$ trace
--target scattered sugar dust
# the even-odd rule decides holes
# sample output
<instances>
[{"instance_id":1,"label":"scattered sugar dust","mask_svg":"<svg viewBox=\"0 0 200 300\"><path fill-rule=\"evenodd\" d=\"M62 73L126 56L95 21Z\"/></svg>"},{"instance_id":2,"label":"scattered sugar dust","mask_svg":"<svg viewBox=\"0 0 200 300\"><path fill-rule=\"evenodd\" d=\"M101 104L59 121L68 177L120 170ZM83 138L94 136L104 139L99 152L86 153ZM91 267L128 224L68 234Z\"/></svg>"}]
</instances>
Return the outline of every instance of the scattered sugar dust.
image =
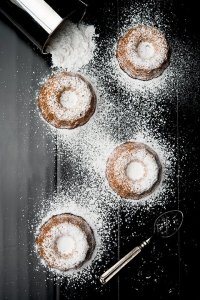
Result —
<instances>
[{"instance_id":1,"label":"scattered sugar dust","mask_svg":"<svg viewBox=\"0 0 200 300\"><path fill-rule=\"evenodd\" d=\"M162 177L161 182L157 189L151 194L146 197L142 200L135 200L134 203L131 201L121 201L121 210L125 216L126 221L127 225L132 222L132 215L140 210L141 212L140 216L142 216L140 222L146 223L145 216L151 210L157 210L157 211L166 209L167 207L176 203L177 174L177 166L176 149L176 145L171 143L164 138L161 133L154 134L148 129L145 131L136 133L133 140L139 142L145 143L155 151L160 159L162 166Z\"/></svg>"},{"instance_id":2,"label":"scattered sugar dust","mask_svg":"<svg viewBox=\"0 0 200 300\"><path fill-rule=\"evenodd\" d=\"M184 102L184 92L193 87L197 79L193 71L197 67L196 62L198 59L197 45L193 44L186 32L180 38L175 29L178 28L176 15L173 13L172 0L167 0L169 8L168 12L163 11L162 6L156 5L155 1L144 1L142 5L140 1L135 1L134 4L129 0L119 8L119 21L114 25L118 27L118 31L117 35L109 36L100 41L97 38L97 44L101 46L97 50L95 59L92 63L92 67L97 69L92 71L97 74L102 73L100 79L104 78L104 81L111 81L113 90L123 90L129 98L134 95L135 104L139 104L141 97L143 97L155 107L161 104L171 104L175 99L177 92L177 87L179 90L179 98L182 94ZM116 52L118 40L131 28L140 24L141 24L155 27L165 35L170 47L171 53L170 64L161 76L148 81L133 79L124 72L119 66L116 56ZM99 66L103 64L103 71L101 72ZM106 51L105 50L105 45L107 46ZM105 53L101 50L103 49Z\"/></svg>"},{"instance_id":3,"label":"scattered sugar dust","mask_svg":"<svg viewBox=\"0 0 200 300\"><path fill-rule=\"evenodd\" d=\"M137 210L140 206L145 206L147 210L156 205L165 206L168 200L175 201L176 199L175 193L176 189L176 144L168 140L159 133L155 131L140 125L124 135L124 131L118 132L118 137L114 137L115 131L108 133L103 130L94 122L75 133L59 131L57 138L58 138L59 148L59 164L62 170L70 167L72 173L62 177L63 179L70 182L81 176L81 181L85 186L86 189L89 185L93 187L97 186L99 189L98 195L102 193L105 199L110 197L111 193L113 198L110 205L113 205L114 202L117 207L119 200L121 205L126 211L128 221L128 215L132 216L133 212ZM163 169L161 182L156 190L151 194L141 200L128 201L120 198L115 194L109 186L105 174L107 161L114 149L122 143L127 142L128 141L133 141L142 142L152 148L158 155ZM73 173L77 175L72 180ZM110 131L113 129L110 126Z\"/></svg>"},{"instance_id":4,"label":"scattered sugar dust","mask_svg":"<svg viewBox=\"0 0 200 300\"><path fill-rule=\"evenodd\" d=\"M175 17L170 20L165 18L164 14L160 11L155 14L155 10L147 5L130 6L129 10L124 8L120 21L120 36L125 33L127 29L134 25L141 23L158 27L165 34L171 45L172 53L170 66L165 71L162 76L147 82L132 79L121 70L115 57L117 38L108 37L103 40L97 39L99 47L93 60L79 71L96 87L98 97L96 113L86 125L72 130L57 130L43 122L52 137L56 137L58 144L58 163L63 170L68 164L75 165L78 161L77 173L83 174L82 183L82 188L75 184L76 177L71 178L61 177L62 185L69 180L70 184L66 185L66 189L74 203L77 194L87 201L93 213L96 209L92 203L97 202L104 213L104 208L115 212L112 219L114 223L121 220L128 229L133 222L147 224L147 216L151 213L162 211L168 207L177 206L177 131L176 117L168 122L168 115L171 116L171 111L177 108L174 98L177 93L183 93L190 83L188 79L191 66L194 62L194 56L189 44L187 45L174 34L170 28L175 21ZM158 189L151 195L140 201L129 201L119 198L110 188L105 177L105 168L107 159L116 146L129 140L146 143L157 153L163 165L163 179ZM117 238L112 240L106 226L110 226L110 217L103 223L102 234L109 243L117 243ZM69 274L70 280L83 280L82 271L79 273ZM87 266L85 280L92 279L91 267ZM139 232L132 227L132 235L136 237ZM191 63L188 67L186 56L191 55ZM166 127L172 127L172 133L165 132ZM96 268L100 268L98 259L95 259L96 263ZM79 214L79 208L75 207L75 214ZM64 207L61 205L60 213L65 211ZM124 219L117 218L121 212ZM112 249L108 248L111 258ZM106 52L104 45L109 45ZM49 207L45 212L52 211ZM93 226L98 226L95 221ZM131 237L126 236L126 241ZM154 16L157 22L153 21Z\"/></svg>"},{"instance_id":5,"label":"scattered sugar dust","mask_svg":"<svg viewBox=\"0 0 200 300\"><path fill-rule=\"evenodd\" d=\"M99 277L102 271L101 268L101 262L106 258L112 257L113 247L116 247L115 238L111 238L115 233L116 222L114 220L115 208L108 205L106 203L101 197L95 198L97 191L96 189L85 188L81 188L78 193L79 186L73 185L68 193L66 188L62 191L53 195L48 199L43 198L42 201L41 208L37 210L34 222L31 225L31 230L36 238L38 236L41 226L49 220L53 216L65 213L70 213L82 217L89 225L93 230L96 242L96 248L91 259L87 262L78 270L74 270L63 272L54 269L50 269L51 273L55 275L59 284L64 278L71 286L77 284L77 282L84 285L89 282L99 282ZM45 269L48 268L45 261L38 257L39 260ZM37 248L35 245L34 251L37 256ZM104 268L107 264L107 259L105 259ZM41 266L38 266L38 270L41 270Z\"/></svg>"},{"instance_id":6,"label":"scattered sugar dust","mask_svg":"<svg viewBox=\"0 0 200 300\"><path fill-rule=\"evenodd\" d=\"M159 127L165 125L165 121L161 114L165 112L165 108L154 109L158 105L153 101L149 108L149 102L145 101L138 106L133 95L127 97L127 92L123 90L121 94L112 94L112 90L107 90L104 86L104 82L103 71L101 78L95 76L93 69L85 69L82 73L92 84L97 92L97 108L96 112L89 122L83 126L70 130L56 129L45 122L45 125L52 137L56 136L58 153L58 163L63 170L68 164L72 166L79 162L77 173L81 174L86 172L88 174L81 181L87 185L94 181L97 186L106 186L108 194L110 189L105 176L106 163L109 156L118 144L128 141L140 141L145 143L153 149L158 155L163 165L164 174L162 182L159 187L154 193L143 200L137 201L130 201L122 200L121 202L127 209L127 214L130 209L130 216L137 207L143 205L149 208L158 204L164 206L168 198L168 189L170 189L170 194L175 181L174 176L175 172L175 146L176 142L174 140L170 141L164 134L159 133ZM150 123L152 118L151 111L157 116L157 123L152 127ZM114 196L116 202L120 198L111 191ZM163 198L160 202L155 195L159 195ZM64 178L71 182L72 178Z\"/></svg>"}]
</instances>

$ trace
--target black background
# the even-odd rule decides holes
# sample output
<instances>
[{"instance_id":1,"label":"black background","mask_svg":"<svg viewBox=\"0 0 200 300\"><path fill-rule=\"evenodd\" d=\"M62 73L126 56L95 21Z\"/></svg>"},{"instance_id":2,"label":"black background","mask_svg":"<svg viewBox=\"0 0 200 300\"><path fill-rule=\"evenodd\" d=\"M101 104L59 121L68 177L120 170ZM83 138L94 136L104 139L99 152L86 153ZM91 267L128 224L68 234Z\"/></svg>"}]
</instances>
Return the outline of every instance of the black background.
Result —
<instances>
[{"instance_id":1,"label":"black background","mask_svg":"<svg viewBox=\"0 0 200 300\"><path fill-rule=\"evenodd\" d=\"M40 119L34 115L30 117L30 111L34 111L35 107L34 101L30 100L38 86L38 82L42 74L48 74L49 58L41 55L37 49L1 15L0 28L1 39L0 44L0 99L1 103L0 114L0 163L1 173L0 232L0 299L95 299L146 299L150 297L154 299L199 299L199 232L200 225L199 172L199 130L200 96L199 91L200 65L197 59L195 71L189 70L192 74L191 81L192 88L185 92L183 101L179 100L179 121L177 125L177 111L175 110L166 116L168 124L174 122L174 126L165 129L170 132L176 130L178 125L179 146L176 153L180 158L179 188L180 208L184 214L184 223L179 235L166 242L150 247L144 251L142 258L138 258L125 269L105 287L89 285L83 289L65 288L65 282L60 286L54 284L53 280L44 280L50 275L46 272L36 272L34 268L37 264L34 257L30 256L33 240L26 221L32 218L33 207L39 204L40 195L44 192L47 198L56 188L55 170L56 166L56 140L45 134L45 130ZM178 37L187 34L197 50L200 43L199 16L196 1L182 0L172 0L170 8L165 5L165 0L153 2L158 3L165 11L172 10L177 20L174 31ZM115 27L118 10L125 0L115 1L107 0L88 0L90 4L86 18L87 22L97 24L104 36L116 34ZM120 256L132 248L126 245L126 236L132 234L122 226L121 230L122 236L120 243ZM158 272L159 279L148 279L153 272ZM148 234L148 228L139 228ZM158 260L155 253L162 253ZM182 162L181 158L185 156L187 152L187 158ZM133 239L134 246L140 240ZM117 259L117 254L113 261Z\"/></svg>"}]
</instances>

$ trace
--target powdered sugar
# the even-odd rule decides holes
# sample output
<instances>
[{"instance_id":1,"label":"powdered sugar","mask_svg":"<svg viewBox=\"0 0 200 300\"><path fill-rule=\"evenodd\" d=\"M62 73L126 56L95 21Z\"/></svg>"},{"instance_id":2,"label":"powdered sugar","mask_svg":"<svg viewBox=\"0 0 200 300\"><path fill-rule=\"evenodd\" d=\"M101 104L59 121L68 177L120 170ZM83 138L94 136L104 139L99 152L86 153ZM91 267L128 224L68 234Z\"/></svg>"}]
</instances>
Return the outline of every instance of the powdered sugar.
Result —
<instances>
[{"instance_id":1,"label":"powdered sugar","mask_svg":"<svg viewBox=\"0 0 200 300\"><path fill-rule=\"evenodd\" d=\"M36 208L37 211L35 219L35 224L31 226L36 239L40 233L41 227L53 217L65 213L80 216L86 221L93 231L96 243L96 248L90 260L84 263L82 267L76 270L62 271L64 266L69 267L84 259L88 246L85 236L79 229L69 224L61 225L58 227L53 228L45 243L47 251L51 254L52 245L58 237L70 236L74 240L76 248L76 254L79 253L78 257L73 255L69 260L63 259L58 261L58 258L52 255L52 258L62 265L60 269L50 268L51 272L61 279L64 277L68 278L70 284L77 282L85 284L88 280L93 281L99 280L98 279L100 268L99 262L103 259L104 256L109 257L111 254L115 243L111 238L111 231L114 235L114 229L117 221L113 220L113 216L116 215L116 208L109 205L108 196L102 189L102 194L97 199L95 196L98 192L95 182L91 182L90 189L87 185L80 186L76 183L70 186L70 188L59 186L59 188L65 190L52 196L48 199L44 197L41 202L40 209ZM40 259L45 268L48 267L45 261ZM38 256L38 248L36 245L35 252Z\"/></svg>"},{"instance_id":2,"label":"powdered sugar","mask_svg":"<svg viewBox=\"0 0 200 300\"><path fill-rule=\"evenodd\" d=\"M163 62L163 56L166 57L164 52L164 56L163 53L154 53L154 49L153 46L151 46L148 51L146 47L142 42L139 46L139 49L136 49L134 52L133 49L135 48L135 44L134 46L130 43L128 46L128 52L127 54L131 62L137 67L146 69L151 70L158 68Z\"/></svg>"},{"instance_id":3,"label":"powdered sugar","mask_svg":"<svg viewBox=\"0 0 200 300\"><path fill-rule=\"evenodd\" d=\"M89 247L85 233L81 229L74 225L69 223L64 223L52 227L49 231L44 240L42 246L43 251L48 258L48 265L52 266L53 265L55 269L62 270L66 270L74 268L85 260Z\"/></svg>"},{"instance_id":4,"label":"powdered sugar","mask_svg":"<svg viewBox=\"0 0 200 300\"><path fill-rule=\"evenodd\" d=\"M115 181L120 185L122 189L130 189L131 192L136 194L141 195L146 192L149 192L156 183L160 181L160 173L158 163L155 157L145 145L143 148L137 149L136 147L132 151L125 149L126 143L116 148L113 154L111 155L112 161L110 164L108 161L107 171L112 173L112 178L115 177ZM137 174L134 173L133 164L131 169L130 167L133 163L135 169L135 163L137 169L139 163L139 175L137 170ZM128 168L129 175L127 178L127 166ZM135 179L135 176L139 176L141 177ZM123 151L119 156L119 152ZM119 149L124 148L124 151Z\"/></svg>"},{"instance_id":5,"label":"powdered sugar","mask_svg":"<svg viewBox=\"0 0 200 300\"><path fill-rule=\"evenodd\" d=\"M93 25L89 25L81 24L77 25L69 21L67 21L63 28L52 38L48 47L47 50L52 56L52 61L53 67L61 68L70 71L78 71L80 68L89 63L89 62L93 57L93 53L95 49L95 29Z\"/></svg>"},{"instance_id":6,"label":"powdered sugar","mask_svg":"<svg viewBox=\"0 0 200 300\"><path fill-rule=\"evenodd\" d=\"M49 97L50 106L52 110L56 115L59 119L64 120L69 120L67 119L73 120L79 117L83 114L89 109L91 102L92 95L91 91L86 82L79 77L73 76L67 75L69 76L61 76L59 81L56 87L49 85L49 92L52 88L52 92L51 97ZM57 97L57 95L63 88L64 90L61 95L61 102L62 106L60 106Z\"/></svg>"},{"instance_id":7,"label":"powdered sugar","mask_svg":"<svg viewBox=\"0 0 200 300\"><path fill-rule=\"evenodd\" d=\"M60 104L64 107L70 109L74 108L72 107L77 107L78 105L78 97L75 92L68 91L64 91L61 95L60 100Z\"/></svg>"},{"instance_id":8,"label":"powdered sugar","mask_svg":"<svg viewBox=\"0 0 200 300\"><path fill-rule=\"evenodd\" d=\"M123 66L123 61L133 66L137 69L154 70L158 68L162 68L163 63L165 63L168 57L168 53L169 49L165 38L163 34L158 30L154 27L147 26L141 25L137 26L129 29L127 33L119 39L118 46L118 60L119 58L121 63Z\"/></svg>"},{"instance_id":9,"label":"powdered sugar","mask_svg":"<svg viewBox=\"0 0 200 300\"><path fill-rule=\"evenodd\" d=\"M126 175L130 180L135 181L141 180L145 175L145 168L144 164L140 161L139 161L133 160L135 161L131 161L128 165L125 172L126 172Z\"/></svg>"},{"instance_id":10,"label":"powdered sugar","mask_svg":"<svg viewBox=\"0 0 200 300\"><path fill-rule=\"evenodd\" d=\"M167 19L159 12L156 16L156 26L166 34L172 46L172 57L171 64L160 77L147 82L142 82L131 78L121 70L115 56L117 43L120 36L133 26L143 22L149 25L154 25L155 10L149 18L150 12L148 5L144 6L133 6L122 12L118 36L114 37L113 29L104 39L97 40L99 46L94 60L81 71L96 87L98 91L98 102L96 115L84 126L71 131L63 130L56 130L45 123L43 124L48 132L58 139L58 190L65 189L66 196L58 194L51 202L57 201L60 213L70 212L82 215L94 230L95 235L100 235L97 239L98 249L92 261L78 272L68 274L62 273L60 275L67 276L71 285L73 279L78 281L77 287L84 279L84 284L89 281L93 283L95 278L106 269L105 264L110 266L117 242L120 246L120 238L133 241L135 237L141 236L141 226L148 226L149 217L160 212L169 207L177 207L177 125L176 111L177 107L176 98L177 88L179 94L186 92L182 88L189 85L188 76L192 76L193 70L186 76L189 69L187 56L192 55L188 45L179 40L170 32ZM139 201L126 201L117 196L109 186L105 177L106 163L108 158L117 145L130 140L144 143L151 147L159 156L163 169L162 181L154 193ZM46 200L44 196L45 215L36 223L43 222L43 218L50 213L54 214L58 210L47 207ZM108 229L118 222L118 227L122 226L127 229L125 237L124 232L119 230L119 236L117 240L117 230ZM145 277L140 274L140 280ZM100 265L103 260L103 267Z\"/></svg>"},{"instance_id":11,"label":"powdered sugar","mask_svg":"<svg viewBox=\"0 0 200 300\"><path fill-rule=\"evenodd\" d=\"M79 121L81 125L85 116L89 111L89 117L88 115L85 121L92 115L96 105L96 97L92 87L80 74L76 74L67 72L59 72L54 74L54 76L50 77L42 87L38 98L39 98L38 104L45 119L46 119L53 125L58 127L63 128L73 127L72 124L78 125Z\"/></svg>"},{"instance_id":12,"label":"powdered sugar","mask_svg":"<svg viewBox=\"0 0 200 300\"><path fill-rule=\"evenodd\" d=\"M56 245L57 251L61 254L59 255L67 256L73 253L76 249L76 243L73 237L74 234L72 234L73 232L73 230L70 230L70 234L63 233L65 234L61 236L56 240ZM84 243L85 241L85 235L83 235L84 239ZM80 243L81 246L83 244L81 243ZM79 245L79 243L77 244Z\"/></svg>"},{"instance_id":13,"label":"powdered sugar","mask_svg":"<svg viewBox=\"0 0 200 300\"><path fill-rule=\"evenodd\" d=\"M141 42L139 43L137 51L139 56L144 60L145 60L149 59L153 57L155 53L155 50L153 44L145 41L146 42Z\"/></svg>"}]
</instances>

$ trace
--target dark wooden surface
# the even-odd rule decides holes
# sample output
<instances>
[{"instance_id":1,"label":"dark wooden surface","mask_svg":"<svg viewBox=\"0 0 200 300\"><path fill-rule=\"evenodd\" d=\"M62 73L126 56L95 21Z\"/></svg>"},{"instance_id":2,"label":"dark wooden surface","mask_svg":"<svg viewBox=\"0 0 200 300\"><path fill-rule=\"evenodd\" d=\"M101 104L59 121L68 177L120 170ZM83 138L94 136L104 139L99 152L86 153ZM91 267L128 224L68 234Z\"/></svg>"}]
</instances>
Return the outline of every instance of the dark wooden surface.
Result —
<instances>
[{"instance_id":1,"label":"dark wooden surface","mask_svg":"<svg viewBox=\"0 0 200 300\"><path fill-rule=\"evenodd\" d=\"M50 72L49 68L48 59L44 59L32 45L1 16L0 23L0 105L0 176L0 300L53 299L143 299L150 297L156 299L199 299L198 275L199 267L199 240L200 210L199 193L200 189L199 178L199 133L200 93L199 89L200 69L199 59L193 64L194 70L188 65L188 71L191 76L190 88L183 94L177 79L174 101L170 101L170 113L162 115L167 121L165 127L161 128L171 139L179 137L179 142L176 146L176 153L180 157L188 157L184 162L180 159L180 171L179 184L176 188L179 195L179 205L185 216L183 228L179 236L174 237L169 243L165 243L144 252L142 268L138 259L126 269L105 288L100 290L88 285L87 292L75 291L69 286L66 291L64 283L61 287L54 285L53 280L46 280L49 272L35 270L38 264L36 257L31 254L34 242L28 221L34 219L35 210L40 209L41 195L46 198L55 191L57 182L65 180L65 164L60 165L58 160L62 158L63 153L57 153L56 139L48 134L48 127L40 118L36 110L35 92L42 77ZM175 26L180 26L174 29L180 37L186 32L198 51L200 42L200 32L198 28L198 14L193 1L183 0L172 0L172 7L166 7L165 1L153 1L156 10L157 5L163 5L164 10L172 9L178 21ZM125 0L109 1L91 1L91 7L87 17L90 22L98 23L103 35L109 35L116 34L116 28L120 23L119 12ZM117 241L120 249L120 255L125 254L129 249L126 242L126 237L131 235L131 230L126 228L125 222L120 228L121 239ZM157 281L142 281L140 277L147 273L147 277L157 271L161 278ZM154 259L158 250L162 254L159 260ZM125 115L120 120L126 122ZM124 217L122 210L121 216L122 222ZM177 118L177 102L179 114ZM136 237L132 243L138 242Z\"/></svg>"},{"instance_id":2,"label":"dark wooden surface","mask_svg":"<svg viewBox=\"0 0 200 300\"><path fill-rule=\"evenodd\" d=\"M47 69L46 63L27 44L20 40L17 34L8 25L1 21L0 28L1 26L0 67L0 99L1 103L0 118L0 130L1 134L0 153L1 180L0 181L0 226L0 268L1 272L0 281L0 299L29 299L29 297L43 299L54 299L51 286L47 289L43 284L46 277L46 273L39 273L34 270L36 265L30 254L32 248L33 238L30 231L28 220L33 219L34 207L41 199L42 192L48 195L54 191L55 149L55 141L47 136L42 124L40 117L34 113L36 105L35 100L35 92L38 83L37 81Z\"/></svg>"}]
</instances>

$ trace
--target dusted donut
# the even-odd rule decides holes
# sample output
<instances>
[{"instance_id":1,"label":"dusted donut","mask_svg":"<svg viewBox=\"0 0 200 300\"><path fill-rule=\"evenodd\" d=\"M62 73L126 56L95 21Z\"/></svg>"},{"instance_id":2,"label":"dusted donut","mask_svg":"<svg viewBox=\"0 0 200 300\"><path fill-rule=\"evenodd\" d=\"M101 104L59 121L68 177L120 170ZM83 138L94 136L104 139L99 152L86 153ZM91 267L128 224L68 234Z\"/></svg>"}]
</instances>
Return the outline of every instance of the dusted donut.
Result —
<instances>
[{"instance_id":1,"label":"dusted donut","mask_svg":"<svg viewBox=\"0 0 200 300\"><path fill-rule=\"evenodd\" d=\"M70 214L61 214L52 217L44 224L41 226L38 237L36 239L37 250L39 255L45 262L49 268L55 269L59 271L66 271L74 269L78 269L86 262L91 259L93 253L96 245L94 234L92 230L86 221L81 217Z\"/></svg>"},{"instance_id":2,"label":"dusted donut","mask_svg":"<svg viewBox=\"0 0 200 300\"><path fill-rule=\"evenodd\" d=\"M161 174L162 168L158 155L148 146L142 143L134 142L127 142L123 144L115 148L115 149L109 158L107 162L106 171L106 175L110 186L120 197L138 200L148 195L153 192L160 182L161 178Z\"/></svg>"},{"instance_id":3,"label":"dusted donut","mask_svg":"<svg viewBox=\"0 0 200 300\"><path fill-rule=\"evenodd\" d=\"M122 70L127 73L131 77L136 79L145 80L149 80L154 78L160 76L167 67L169 63L169 46L163 34L156 28L144 25L139 25L135 27L130 29L125 35L119 39L116 55L120 66Z\"/></svg>"},{"instance_id":4,"label":"dusted donut","mask_svg":"<svg viewBox=\"0 0 200 300\"><path fill-rule=\"evenodd\" d=\"M84 78L79 74L75 74L66 72L62 72L54 75L50 77L47 81L42 87L39 94L38 102L38 106L45 120L52 125L58 128L66 128L71 129L80 126L84 124L90 119L94 112L96 107L96 96L94 91L90 83Z\"/></svg>"}]
</instances>

